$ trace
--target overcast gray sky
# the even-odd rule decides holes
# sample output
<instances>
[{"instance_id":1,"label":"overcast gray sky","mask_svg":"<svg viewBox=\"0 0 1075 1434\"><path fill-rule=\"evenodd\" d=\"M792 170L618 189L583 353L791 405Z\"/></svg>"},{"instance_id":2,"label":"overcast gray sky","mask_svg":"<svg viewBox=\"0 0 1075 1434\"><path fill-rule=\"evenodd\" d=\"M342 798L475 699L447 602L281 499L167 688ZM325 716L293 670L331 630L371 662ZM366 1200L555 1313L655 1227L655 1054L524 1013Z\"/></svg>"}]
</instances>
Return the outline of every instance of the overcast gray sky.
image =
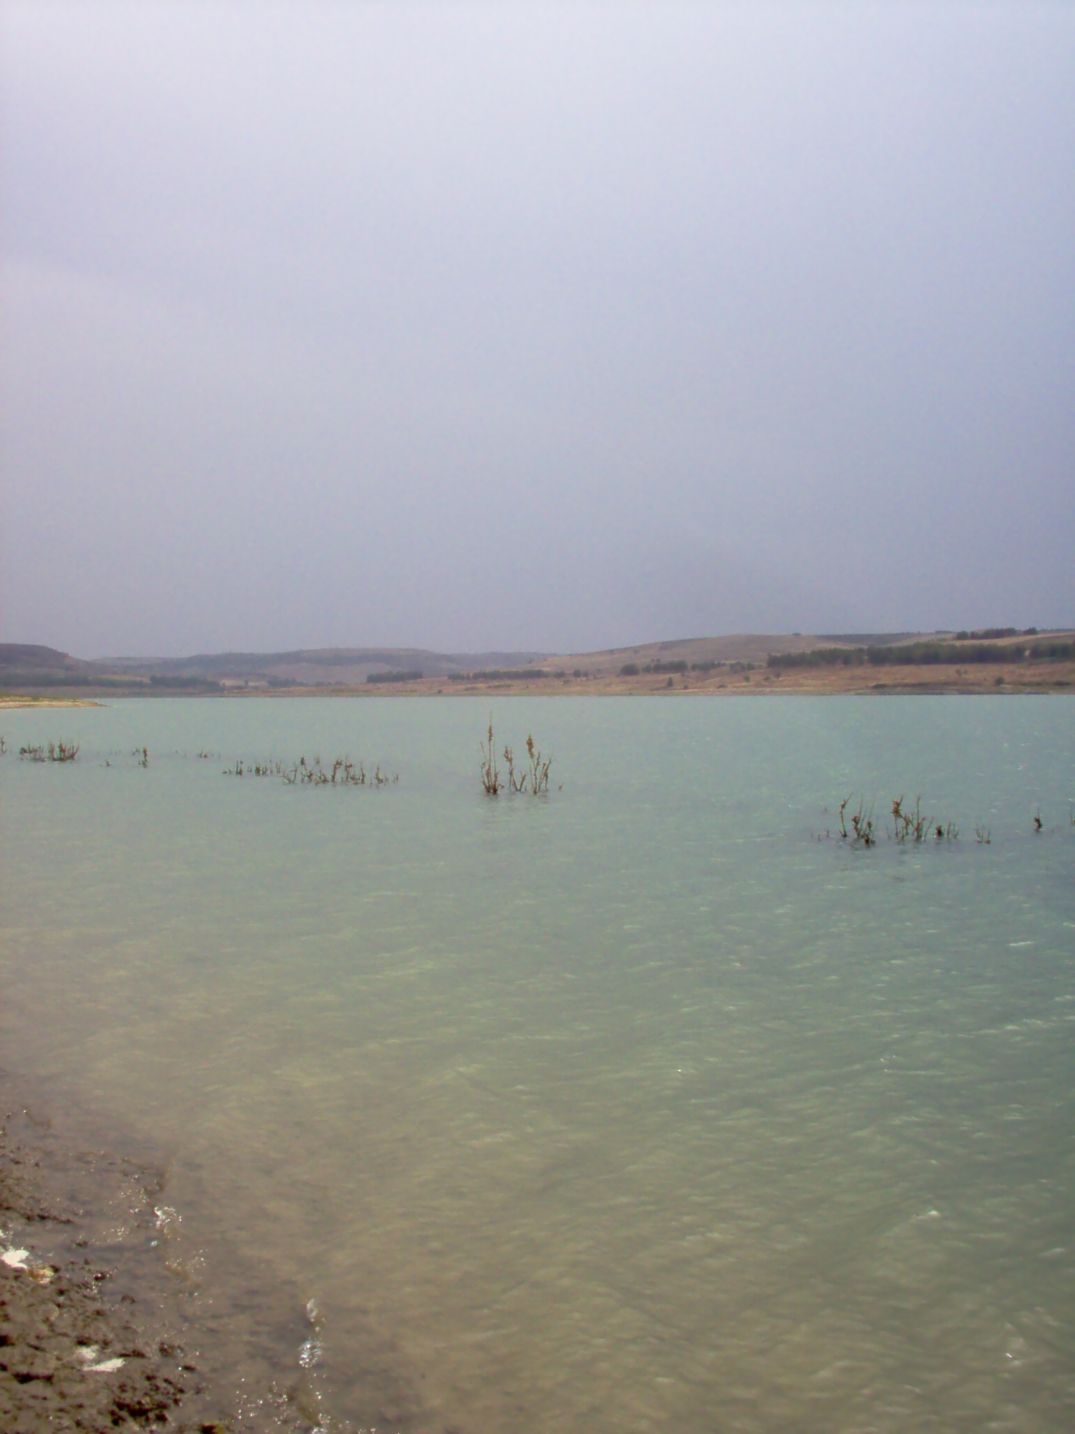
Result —
<instances>
[{"instance_id":1,"label":"overcast gray sky","mask_svg":"<svg viewBox=\"0 0 1075 1434\"><path fill-rule=\"evenodd\" d=\"M3 487L0 640L50 643L82 656L365 644L582 650L659 638L745 631L856 631L1075 621L1075 4L1009 3L626 3L201 0L2 0L0 7Z\"/></svg>"}]
</instances>

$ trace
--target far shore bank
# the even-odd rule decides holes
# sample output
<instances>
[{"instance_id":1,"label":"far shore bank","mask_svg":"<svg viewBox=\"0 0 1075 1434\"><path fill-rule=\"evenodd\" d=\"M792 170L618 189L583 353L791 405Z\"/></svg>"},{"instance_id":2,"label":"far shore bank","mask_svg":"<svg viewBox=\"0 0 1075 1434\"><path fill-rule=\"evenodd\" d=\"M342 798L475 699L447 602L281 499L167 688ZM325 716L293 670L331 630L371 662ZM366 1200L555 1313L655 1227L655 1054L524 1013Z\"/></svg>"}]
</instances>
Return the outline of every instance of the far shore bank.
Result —
<instances>
[{"instance_id":1,"label":"far shore bank","mask_svg":"<svg viewBox=\"0 0 1075 1434\"><path fill-rule=\"evenodd\" d=\"M98 707L102 705L101 701L92 698L60 696L41 697L35 695L5 694L0 696L0 710L26 708L61 708Z\"/></svg>"},{"instance_id":2,"label":"far shore bank","mask_svg":"<svg viewBox=\"0 0 1075 1434\"><path fill-rule=\"evenodd\" d=\"M739 663L705 672L661 673L558 673L514 679L506 673L493 679L453 680L430 676L406 681L353 684L270 685L256 682L228 684L215 692L177 687L164 691L138 686L92 689L84 696L69 690L47 696L30 693L0 695L0 709L102 706L115 699L187 697L215 699L231 697L285 699L302 698L465 697L534 696L551 697L680 696L705 697L1072 694L1075 690L1075 661L953 667L933 665L783 669Z\"/></svg>"},{"instance_id":3,"label":"far shore bank","mask_svg":"<svg viewBox=\"0 0 1075 1434\"><path fill-rule=\"evenodd\" d=\"M90 705L118 698L182 696L351 697L416 696L576 696L933 695L1059 693L1075 689L1075 628L989 627L975 630L818 635L746 633L652 640L630 646L566 653L524 651L438 652L426 648L354 647L305 648L285 651L203 653L188 657L80 658L50 647L0 643L0 706Z\"/></svg>"}]
</instances>

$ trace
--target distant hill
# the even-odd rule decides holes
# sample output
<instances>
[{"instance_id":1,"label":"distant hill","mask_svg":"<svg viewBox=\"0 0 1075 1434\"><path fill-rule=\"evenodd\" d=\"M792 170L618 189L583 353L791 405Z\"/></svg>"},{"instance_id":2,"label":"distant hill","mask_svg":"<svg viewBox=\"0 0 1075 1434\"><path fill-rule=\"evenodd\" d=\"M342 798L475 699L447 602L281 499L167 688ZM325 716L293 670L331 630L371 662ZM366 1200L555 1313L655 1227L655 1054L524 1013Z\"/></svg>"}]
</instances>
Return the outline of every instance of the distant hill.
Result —
<instances>
[{"instance_id":1,"label":"distant hill","mask_svg":"<svg viewBox=\"0 0 1075 1434\"><path fill-rule=\"evenodd\" d=\"M102 675L95 664L48 646L24 644L0 644L0 690L19 691L26 689L62 686L79 687L97 683Z\"/></svg>"},{"instance_id":2,"label":"distant hill","mask_svg":"<svg viewBox=\"0 0 1075 1434\"><path fill-rule=\"evenodd\" d=\"M71 671L91 667L91 663L73 657L66 653L48 646L21 644L0 644L0 672L11 670L40 671Z\"/></svg>"},{"instance_id":3,"label":"distant hill","mask_svg":"<svg viewBox=\"0 0 1075 1434\"><path fill-rule=\"evenodd\" d=\"M445 654L414 648L320 648L261 653L246 652L204 653L181 658L124 657L83 660L51 647L0 643L0 688L22 689L67 687L163 691L220 691L254 687L274 688L339 686L352 687L365 684L368 678L405 672L439 679L476 669L526 667L545 656L534 651Z\"/></svg>"},{"instance_id":4,"label":"distant hill","mask_svg":"<svg viewBox=\"0 0 1075 1434\"><path fill-rule=\"evenodd\" d=\"M956 690L982 688L984 664L999 664L987 678L991 685L1017 681L1057 690L1075 684L1075 633L992 627L973 631L920 633L746 634L673 639L589 652L554 655L531 651L438 652L415 648L347 647L254 652L203 653L181 658L127 657L85 660L48 646L0 643L0 692L46 695L137 694L152 695L334 689L375 693L522 691L648 692L673 688L697 691L750 687L759 668L762 682L779 684L781 690L875 690L915 686ZM1000 668L1003 663L1014 669L1009 677Z\"/></svg>"},{"instance_id":5,"label":"distant hill","mask_svg":"<svg viewBox=\"0 0 1075 1434\"><path fill-rule=\"evenodd\" d=\"M225 684L261 682L271 686L352 686L366 682L368 676L394 672L419 672L426 677L442 677L478 666L519 667L532 662L543 654L500 652L468 654L443 654L424 649L404 648L320 648L263 653L239 652L200 654L178 659L119 659L110 665L149 677L212 679Z\"/></svg>"},{"instance_id":6,"label":"distant hill","mask_svg":"<svg viewBox=\"0 0 1075 1434\"><path fill-rule=\"evenodd\" d=\"M548 669L584 669L597 676L619 672L626 665L634 664L641 668L663 663L684 662L688 665L746 663L764 664L772 653L809 651L821 645L832 646L841 640L797 633L789 635L743 634L677 639L547 658L538 665Z\"/></svg>"},{"instance_id":7,"label":"distant hill","mask_svg":"<svg viewBox=\"0 0 1075 1434\"><path fill-rule=\"evenodd\" d=\"M820 645L819 637L800 635L740 635L678 639L586 653L557 656L533 651L495 651L443 653L417 648L348 647L255 652L200 653L180 658L133 656L84 660L50 647L0 643L0 686L10 689L70 687L136 691L222 691L253 688L358 687L399 674L454 682L472 675L571 671L584 668L591 676L615 675L626 665L647 666L679 660L691 665L749 662L763 665L771 653L807 651Z\"/></svg>"}]
</instances>

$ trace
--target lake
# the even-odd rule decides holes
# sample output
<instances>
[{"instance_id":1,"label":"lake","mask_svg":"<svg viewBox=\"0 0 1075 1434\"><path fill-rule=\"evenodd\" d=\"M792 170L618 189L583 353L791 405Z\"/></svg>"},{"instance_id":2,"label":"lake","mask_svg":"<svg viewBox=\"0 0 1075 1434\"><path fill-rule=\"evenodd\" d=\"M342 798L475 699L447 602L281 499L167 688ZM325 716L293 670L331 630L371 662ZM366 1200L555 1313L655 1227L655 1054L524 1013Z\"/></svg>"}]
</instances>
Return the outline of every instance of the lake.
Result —
<instances>
[{"instance_id":1,"label":"lake","mask_svg":"<svg viewBox=\"0 0 1075 1434\"><path fill-rule=\"evenodd\" d=\"M489 699L127 699L96 709L3 711L2 1062L68 1121L158 1157L166 1173L161 1227L206 1334L205 1366L234 1393L238 1428L484 1434L530 1431L768 1431L1065 1431L1075 1425L1075 774L1072 697L494 699L497 744L553 753L549 795L483 795L478 770ZM344 755L399 781L341 789L233 771ZM957 835L899 844L886 833L899 795ZM874 846L840 839L838 806L845 796L875 822ZM74 763L20 761L19 746L65 740L81 745Z\"/></svg>"}]
</instances>

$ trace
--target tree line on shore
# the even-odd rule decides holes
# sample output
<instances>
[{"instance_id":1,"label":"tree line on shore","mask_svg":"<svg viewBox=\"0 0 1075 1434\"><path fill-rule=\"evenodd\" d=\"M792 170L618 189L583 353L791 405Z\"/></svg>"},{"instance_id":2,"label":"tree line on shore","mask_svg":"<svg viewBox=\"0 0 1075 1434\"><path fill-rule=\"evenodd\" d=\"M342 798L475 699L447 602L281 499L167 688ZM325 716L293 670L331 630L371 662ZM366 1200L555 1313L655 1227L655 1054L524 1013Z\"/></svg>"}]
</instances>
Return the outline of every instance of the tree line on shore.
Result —
<instances>
[{"instance_id":1,"label":"tree line on shore","mask_svg":"<svg viewBox=\"0 0 1075 1434\"><path fill-rule=\"evenodd\" d=\"M987 641L926 641L907 644L817 648L802 652L769 654L767 666L774 669L843 666L931 665L1008 664L1047 660L1069 660L1075 657L1075 641L1065 640L1000 645Z\"/></svg>"}]
</instances>

